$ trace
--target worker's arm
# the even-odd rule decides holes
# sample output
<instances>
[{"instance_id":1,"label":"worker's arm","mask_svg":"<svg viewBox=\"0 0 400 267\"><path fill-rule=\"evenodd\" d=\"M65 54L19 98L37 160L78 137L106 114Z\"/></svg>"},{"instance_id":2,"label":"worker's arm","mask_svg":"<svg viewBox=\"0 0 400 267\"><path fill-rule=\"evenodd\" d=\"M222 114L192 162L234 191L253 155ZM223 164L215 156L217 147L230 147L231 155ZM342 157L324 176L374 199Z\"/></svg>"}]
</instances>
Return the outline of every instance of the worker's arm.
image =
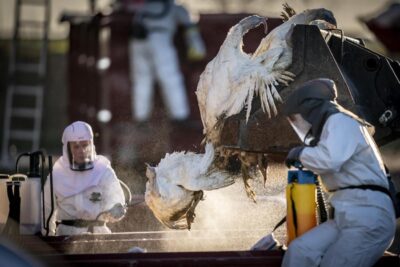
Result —
<instances>
[{"instance_id":1,"label":"worker's arm","mask_svg":"<svg viewBox=\"0 0 400 267\"><path fill-rule=\"evenodd\" d=\"M322 174L328 172L335 172L339 171L344 163L351 158L359 146L361 140L365 140L362 137L361 125L353 119L345 115L338 113L329 117L325 124L318 144L314 147L305 147L300 154L300 161L305 167L319 174Z\"/></svg>"},{"instance_id":2,"label":"worker's arm","mask_svg":"<svg viewBox=\"0 0 400 267\"><path fill-rule=\"evenodd\" d=\"M200 60L204 58L206 54L206 48L198 28L197 23L197 19L193 18L193 14L189 13L187 9L183 6L174 4L172 13L173 12L175 20L178 25L183 25L185 29L184 36L185 36L185 40L187 47L187 56L189 60Z\"/></svg>"},{"instance_id":3,"label":"worker's arm","mask_svg":"<svg viewBox=\"0 0 400 267\"><path fill-rule=\"evenodd\" d=\"M121 186L119 181L113 169L109 168L103 176L101 184L98 186L102 187L103 196L102 197L103 201L102 206L102 210L101 214L98 219L110 222L114 222L118 221L122 219L126 213L126 206L124 193Z\"/></svg>"}]
</instances>

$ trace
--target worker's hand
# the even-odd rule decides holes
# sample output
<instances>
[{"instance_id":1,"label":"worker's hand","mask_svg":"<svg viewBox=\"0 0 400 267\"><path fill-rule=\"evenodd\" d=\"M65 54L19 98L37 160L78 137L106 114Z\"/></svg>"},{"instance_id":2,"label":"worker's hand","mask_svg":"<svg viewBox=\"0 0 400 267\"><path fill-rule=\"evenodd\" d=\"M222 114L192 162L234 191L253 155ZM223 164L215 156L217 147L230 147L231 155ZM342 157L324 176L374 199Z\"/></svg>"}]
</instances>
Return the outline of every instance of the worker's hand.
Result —
<instances>
[{"instance_id":1,"label":"worker's hand","mask_svg":"<svg viewBox=\"0 0 400 267\"><path fill-rule=\"evenodd\" d=\"M193 46L192 46L188 48L187 52L187 56L190 61L197 61L201 60L205 58L205 53L202 52L204 51L200 51Z\"/></svg>"},{"instance_id":2,"label":"worker's hand","mask_svg":"<svg viewBox=\"0 0 400 267\"><path fill-rule=\"evenodd\" d=\"M204 59L206 55L206 48L199 31L197 27L193 26L192 26L187 29L186 28L185 35L186 43L188 48L187 53L188 60L192 61L196 61Z\"/></svg>"},{"instance_id":3,"label":"worker's hand","mask_svg":"<svg viewBox=\"0 0 400 267\"><path fill-rule=\"evenodd\" d=\"M120 203L117 203L110 209L102 213L98 216L98 220L100 220L108 222L116 222L120 220L125 216L126 212L126 207Z\"/></svg>"},{"instance_id":4,"label":"worker's hand","mask_svg":"<svg viewBox=\"0 0 400 267\"><path fill-rule=\"evenodd\" d=\"M290 150L285 160L285 163L288 168L292 167L290 166L295 166L295 164L296 162L301 163L299 158L301 153L304 148L303 146L299 147L295 147Z\"/></svg>"},{"instance_id":5,"label":"worker's hand","mask_svg":"<svg viewBox=\"0 0 400 267\"><path fill-rule=\"evenodd\" d=\"M110 210L110 212L111 216L115 219L120 219L125 215L126 211L126 210L125 206L120 203L116 203Z\"/></svg>"}]
</instances>

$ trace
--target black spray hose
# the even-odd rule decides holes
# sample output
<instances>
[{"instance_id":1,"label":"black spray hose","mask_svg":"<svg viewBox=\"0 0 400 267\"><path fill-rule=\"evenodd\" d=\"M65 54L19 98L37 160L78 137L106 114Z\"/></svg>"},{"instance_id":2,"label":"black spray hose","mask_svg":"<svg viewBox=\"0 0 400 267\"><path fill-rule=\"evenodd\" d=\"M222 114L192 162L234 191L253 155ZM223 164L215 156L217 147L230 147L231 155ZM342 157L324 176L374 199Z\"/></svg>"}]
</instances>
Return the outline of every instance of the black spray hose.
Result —
<instances>
[{"instance_id":1,"label":"black spray hose","mask_svg":"<svg viewBox=\"0 0 400 267\"><path fill-rule=\"evenodd\" d=\"M41 183L42 201L42 217L43 227L46 231L46 235L48 235L48 226L45 225L46 220L45 215L45 195L44 188L45 184L44 171L45 159L43 155L42 156L42 166ZM49 164L50 166L50 163Z\"/></svg>"},{"instance_id":2,"label":"black spray hose","mask_svg":"<svg viewBox=\"0 0 400 267\"><path fill-rule=\"evenodd\" d=\"M320 224L328 220L328 216L327 207L326 203L325 198L322 191L321 186L318 179L316 181L316 197L317 213L319 216L319 224Z\"/></svg>"},{"instance_id":3,"label":"black spray hose","mask_svg":"<svg viewBox=\"0 0 400 267\"><path fill-rule=\"evenodd\" d=\"M50 228L49 230L49 228L50 220L53 215L54 209L53 184L53 170L52 157L50 154L48 157L49 172L50 184L50 189L51 207L51 211L48 218L46 222L46 226L45 228L46 232L46 236L48 236ZM43 194L44 196L44 193Z\"/></svg>"},{"instance_id":4,"label":"black spray hose","mask_svg":"<svg viewBox=\"0 0 400 267\"><path fill-rule=\"evenodd\" d=\"M45 177L45 160L46 160L43 152L42 151L38 151L34 153L36 153L40 155L41 159L41 179L40 177L41 183L42 201L42 214L43 216L42 221L44 225L45 219L45 197L44 193ZM46 229L45 226L44 228Z\"/></svg>"},{"instance_id":5,"label":"black spray hose","mask_svg":"<svg viewBox=\"0 0 400 267\"><path fill-rule=\"evenodd\" d=\"M19 173L18 166L20 158L24 156L30 156L30 153L28 152L24 153L23 153L19 155L18 156L16 162L15 169L15 173Z\"/></svg>"},{"instance_id":6,"label":"black spray hose","mask_svg":"<svg viewBox=\"0 0 400 267\"><path fill-rule=\"evenodd\" d=\"M43 190L45 182L45 157L43 153L43 152L40 151L41 161L41 189Z\"/></svg>"}]
</instances>

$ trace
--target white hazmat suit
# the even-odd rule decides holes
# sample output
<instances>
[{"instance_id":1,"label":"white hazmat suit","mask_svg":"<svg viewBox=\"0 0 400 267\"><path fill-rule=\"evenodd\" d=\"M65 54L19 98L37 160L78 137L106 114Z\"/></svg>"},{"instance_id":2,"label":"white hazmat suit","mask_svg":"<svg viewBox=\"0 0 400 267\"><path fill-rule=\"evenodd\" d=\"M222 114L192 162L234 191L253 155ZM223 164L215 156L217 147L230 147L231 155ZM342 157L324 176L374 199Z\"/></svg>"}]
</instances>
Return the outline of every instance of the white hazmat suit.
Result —
<instances>
[{"instance_id":1,"label":"white hazmat suit","mask_svg":"<svg viewBox=\"0 0 400 267\"><path fill-rule=\"evenodd\" d=\"M364 125L352 114L335 103L336 90L332 81L318 79L308 83L298 90L304 90L296 96L300 98L297 103L305 103L304 99L308 99L315 108L303 107L298 108L297 112L315 128L310 131L318 141L314 145L293 149L288 155L289 160L295 159L300 161L304 167L318 174L325 189L331 192L328 201L334 209L334 217L314 228L291 242L285 255L282 266L310 267L315 266L347 266L361 266L366 267L374 265L391 243L395 232L395 216L392 202L389 196L381 191L357 188L344 189L349 186L372 185L388 189L388 183L382 159L374 141ZM331 90L335 96L316 100L309 93L311 88L321 90ZM320 135L315 131L317 123L322 123ZM320 121L315 117L323 117L327 114L326 122ZM294 106L296 101L289 101Z\"/></svg>"},{"instance_id":2,"label":"white hazmat suit","mask_svg":"<svg viewBox=\"0 0 400 267\"><path fill-rule=\"evenodd\" d=\"M205 47L196 28L191 21L189 14L184 7L176 4L172 0L160 1L151 1L147 0L141 8L135 12L134 19L134 24L140 24L140 28L145 30L145 34L141 36L133 31L139 28L133 28L132 37L130 43L130 57L132 92L132 109L134 119L139 122L147 121L150 117L153 105L154 85L156 79L159 83L161 92L171 119L178 120L187 119L190 113L183 77L180 70L177 53L173 43L173 38L178 26L182 25L186 28L185 35L188 46L188 56L194 58L202 58L205 54Z\"/></svg>"},{"instance_id":3,"label":"white hazmat suit","mask_svg":"<svg viewBox=\"0 0 400 267\"><path fill-rule=\"evenodd\" d=\"M121 220L124 216L126 212L125 207L125 197L118 179L107 158L94 154L93 163L90 169L80 171L72 170L68 148L68 143L83 140L89 140L93 141L93 134L90 125L78 121L68 126L65 130L62 138L63 148L63 155L55 162L53 170L53 180L54 200L55 208L49 224L49 235L76 235L90 232L95 233L111 233L110 229L106 226L106 222L115 222ZM46 217L49 216L51 208L50 187L50 179L48 178L45 185L45 203Z\"/></svg>"}]
</instances>

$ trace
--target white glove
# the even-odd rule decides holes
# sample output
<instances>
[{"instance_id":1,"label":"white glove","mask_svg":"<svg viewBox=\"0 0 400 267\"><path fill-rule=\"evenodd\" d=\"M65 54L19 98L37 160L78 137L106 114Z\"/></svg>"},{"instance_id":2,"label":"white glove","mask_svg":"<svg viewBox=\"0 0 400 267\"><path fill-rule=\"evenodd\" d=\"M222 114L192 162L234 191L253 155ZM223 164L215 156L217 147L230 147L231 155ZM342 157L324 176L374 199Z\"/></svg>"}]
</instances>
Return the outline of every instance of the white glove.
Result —
<instances>
[{"instance_id":1,"label":"white glove","mask_svg":"<svg viewBox=\"0 0 400 267\"><path fill-rule=\"evenodd\" d=\"M273 233L267 235L262 238L255 244L250 248L250 251L267 251L271 250L277 246L278 245L278 241L275 238L273 234Z\"/></svg>"},{"instance_id":2,"label":"white glove","mask_svg":"<svg viewBox=\"0 0 400 267\"><path fill-rule=\"evenodd\" d=\"M98 219L99 220L109 222L115 222L119 221L125 216L126 212L126 207L120 203L117 203L110 209L106 211L99 214Z\"/></svg>"}]
</instances>

